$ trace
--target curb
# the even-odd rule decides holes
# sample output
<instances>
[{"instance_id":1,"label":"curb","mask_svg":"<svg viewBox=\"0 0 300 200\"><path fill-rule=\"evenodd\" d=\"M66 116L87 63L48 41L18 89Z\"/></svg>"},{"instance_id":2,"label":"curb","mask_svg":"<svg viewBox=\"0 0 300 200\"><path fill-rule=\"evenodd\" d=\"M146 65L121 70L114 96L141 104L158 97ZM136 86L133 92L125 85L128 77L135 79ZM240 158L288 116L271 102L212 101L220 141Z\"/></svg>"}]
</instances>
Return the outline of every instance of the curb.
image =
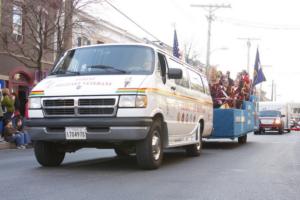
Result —
<instances>
[{"instance_id":1,"label":"curb","mask_svg":"<svg viewBox=\"0 0 300 200\"><path fill-rule=\"evenodd\" d=\"M14 144L3 141L0 141L0 150L9 149L16 149L16 145Z\"/></svg>"}]
</instances>

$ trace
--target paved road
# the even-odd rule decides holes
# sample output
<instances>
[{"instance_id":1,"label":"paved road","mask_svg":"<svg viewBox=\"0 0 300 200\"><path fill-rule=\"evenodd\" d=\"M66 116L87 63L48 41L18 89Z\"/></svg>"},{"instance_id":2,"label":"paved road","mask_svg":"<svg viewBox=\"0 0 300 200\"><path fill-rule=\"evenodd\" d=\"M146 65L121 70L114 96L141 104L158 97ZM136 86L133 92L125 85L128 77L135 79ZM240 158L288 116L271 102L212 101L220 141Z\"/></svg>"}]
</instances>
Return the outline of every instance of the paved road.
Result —
<instances>
[{"instance_id":1,"label":"paved road","mask_svg":"<svg viewBox=\"0 0 300 200\"><path fill-rule=\"evenodd\" d=\"M167 152L162 166L159 170L151 171L143 171L138 168L134 157L118 159L111 150L103 150L85 149L72 154L68 154L62 166L58 168L44 168L39 166L35 160L32 150L0 150L0 200L43 200L80 199L84 200L91 199L134 199L138 200L155 199L170 199L174 200L189 199L226 199L230 200L253 199L273 200L280 199L295 200L300 198L300 132L281 135L261 135L257 136L250 134L246 145L240 145L235 142L228 141L218 142L207 142L200 158L187 158L182 150Z\"/></svg>"}]
</instances>

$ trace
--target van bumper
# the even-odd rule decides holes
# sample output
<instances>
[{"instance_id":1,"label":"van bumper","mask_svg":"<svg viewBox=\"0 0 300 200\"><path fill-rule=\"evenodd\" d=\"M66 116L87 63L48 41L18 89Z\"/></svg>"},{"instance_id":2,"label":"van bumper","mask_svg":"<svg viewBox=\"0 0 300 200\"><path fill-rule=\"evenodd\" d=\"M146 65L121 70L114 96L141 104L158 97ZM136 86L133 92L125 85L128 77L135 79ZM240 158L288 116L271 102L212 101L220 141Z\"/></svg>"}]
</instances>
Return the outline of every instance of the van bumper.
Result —
<instances>
[{"instance_id":1,"label":"van bumper","mask_svg":"<svg viewBox=\"0 0 300 200\"><path fill-rule=\"evenodd\" d=\"M87 129L86 139L80 141L94 142L97 141L132 141L145 139L147 135L151 126L153 120L150 118L54 118L43 118L41 119L30 119L25 121L25 126L33 141L77 141L79 140L67 140L65 134L65 127L86 127Z\"/></svg>"}]
</instances>

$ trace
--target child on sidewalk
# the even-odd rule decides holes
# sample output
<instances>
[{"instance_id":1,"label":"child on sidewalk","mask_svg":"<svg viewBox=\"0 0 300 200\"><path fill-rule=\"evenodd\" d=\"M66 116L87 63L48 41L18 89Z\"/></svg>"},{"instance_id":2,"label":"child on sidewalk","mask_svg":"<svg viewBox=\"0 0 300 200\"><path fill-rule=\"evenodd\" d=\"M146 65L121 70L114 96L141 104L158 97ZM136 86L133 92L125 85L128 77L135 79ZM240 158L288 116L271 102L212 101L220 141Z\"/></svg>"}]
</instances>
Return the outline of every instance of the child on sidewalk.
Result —
<instances>
[{"instance_id":1,"label":"child on sidewalk","mask_svg":"<svg viewBox=\"0 0 300 200\"><path fill-rule=\"evenodd\" d=\"M31 144L31 138L29 133L28 135L28 132L24 130L23 118L19 115L20 116L15 117L15 124L16 124L15 128L17 129L17 133L20 133L24 135L24 144L26 147Z\"/></svg>"},{"instance_id":2,"label":"child on sidewalk","mask_svg":"<svg viewBox=\"0 0 300 200\"><path fill-rule=\"evenodd\" d=\"M18 149L25 149L27 144L30 143L30 138L28 133L18 131L17 129L13 127L12 122L11 120L6 120L4 131L4 137L5 141L10 142L15 142Z\"/></svg>"}]
</instances>

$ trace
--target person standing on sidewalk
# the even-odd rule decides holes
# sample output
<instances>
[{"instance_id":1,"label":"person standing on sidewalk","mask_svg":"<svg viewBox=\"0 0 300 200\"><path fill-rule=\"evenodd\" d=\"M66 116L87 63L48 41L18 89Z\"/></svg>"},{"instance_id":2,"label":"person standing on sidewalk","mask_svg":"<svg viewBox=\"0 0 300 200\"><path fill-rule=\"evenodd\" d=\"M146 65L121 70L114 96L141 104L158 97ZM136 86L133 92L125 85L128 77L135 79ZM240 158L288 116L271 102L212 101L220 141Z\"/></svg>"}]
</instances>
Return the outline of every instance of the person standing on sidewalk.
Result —
<instances>
[{"instance_id":1,"label":"person standing on sidewalk","mask_svg":"<svg viewBox=\"0 0 300 200\"><path fill-rule=\"evenodd\" d=\"M6 112L4 114L4 122L5 120L9 120L11 119L13 114L15 110L14 105L14 100L12 99L8 88L4 88L2 92L3 94L2 105L6 110Z\"/></svg>"}]
</instances>

